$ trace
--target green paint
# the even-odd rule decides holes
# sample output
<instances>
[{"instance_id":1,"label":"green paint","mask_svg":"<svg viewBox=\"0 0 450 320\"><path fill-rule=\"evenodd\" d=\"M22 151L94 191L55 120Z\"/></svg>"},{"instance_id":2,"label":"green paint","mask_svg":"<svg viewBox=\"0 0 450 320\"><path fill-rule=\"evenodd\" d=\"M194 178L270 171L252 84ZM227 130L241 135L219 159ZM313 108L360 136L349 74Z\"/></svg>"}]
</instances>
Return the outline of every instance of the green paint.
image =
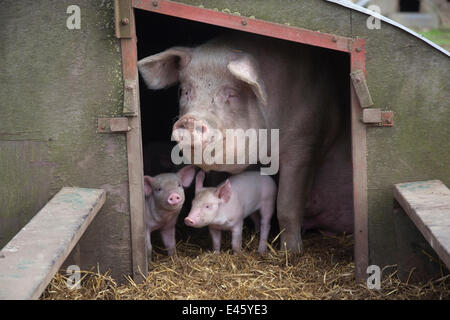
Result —
<instances>
[{"instance_id":1,"label":"green paint","mask_svg":"<svg viewBox=\"0 0 450 320\"><path fill-rule=\"evenodd\" d=\"M10 278L19 279L21 276L18 274L0 274L0 278ZM1 289L0 287L0 291L1 293Z\"/></svg>"},{"instance_id":2,"label":"green paint","mask_svg":"<svg viewBox=\"0 0 450 320\"><path fill-rule=\"evenodd\" d=\"M34 266L34 261L28 260L21 260L17 266L17 269L21 270L25 270L30 268L33 264Z\"/></svg>"},{"instance_id":3,"label":"green paint","mask_svg":"<svg viewBox=\"0 0 450 320\"><path fill-rule=\"evenodd\" d=\"M420 190L429 189L431 186L428 184L424 184L420 182L411 182L413 183L409 183L401 184L399 187L403 189L407 189L411 191L414 191L418 189Z\"/></svg>"},{"instance_id":4,"label":"green paint","mask_svg":"<svg viewBox=\"0 0 450 320\"><path fill-rule=\"evenodd\" d=\"M80 194L74 193L70 193L72 194L67 194L59 195L57 201L64 203L69 204L71 208L77 210L82 209L85 205L83 198Z\"/></svg>"}]
</instances>

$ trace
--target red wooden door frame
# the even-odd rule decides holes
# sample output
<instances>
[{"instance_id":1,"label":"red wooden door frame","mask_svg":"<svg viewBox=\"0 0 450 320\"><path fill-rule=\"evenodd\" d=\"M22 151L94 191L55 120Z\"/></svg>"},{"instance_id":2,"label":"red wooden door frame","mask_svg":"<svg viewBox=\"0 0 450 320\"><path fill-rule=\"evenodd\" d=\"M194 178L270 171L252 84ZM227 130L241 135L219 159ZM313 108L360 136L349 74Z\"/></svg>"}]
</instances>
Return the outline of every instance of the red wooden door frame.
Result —
<instances>
[{"instance_id":1,"label":"red wooden door frame","mask_svg":"<svg viewBox=\"0 0 450 320\"><path fill-rule=\"evenodd\" d=\"M365 39L356 38L356 39L299 28L225 13L166 0L132 0L132 7L161 14L223 27L310 45L348 53L350 57L350 72L358 70L365 72ZM355 222L354 236L355 242L354 250L355 274L357 281L364 281L367 275L366 270L368 263L368 235L367 176L366 149L366 128L361 120L362 110L355 92L353 86L350 86L351 94L352 157L353 165L353 183ZM124 78L137 80L137 52L134 16L130 22L132 33L131 39L121 39ZM131 210L132 220L136 224L132 229L132 241L137 243L133 246L133 269L136 275L137 269L143 271L144 259L138 250L142 252L143 235L135 234L144 228L139 225L143 214L140 207ZM135 169L131 168L130 177L139 185L140 178L135 177L142 163ZM141 139L139 134L129 134L128 142L132 139ZM142 148L138 142L134 149L141 149L138 153L142 155ZM141 121L139 114L137 120Z\"/></svg>"}]
</instances>

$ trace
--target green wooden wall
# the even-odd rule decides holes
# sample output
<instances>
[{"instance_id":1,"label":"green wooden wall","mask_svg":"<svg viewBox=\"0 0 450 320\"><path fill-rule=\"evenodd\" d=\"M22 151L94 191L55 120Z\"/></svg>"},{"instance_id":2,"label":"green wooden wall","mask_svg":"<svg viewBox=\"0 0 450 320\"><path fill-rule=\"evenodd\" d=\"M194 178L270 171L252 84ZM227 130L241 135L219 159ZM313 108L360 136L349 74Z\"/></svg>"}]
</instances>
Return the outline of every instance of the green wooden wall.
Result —
<instances>
[{"instance_id":1,"label":"green wooden wall","mask_svg":"<svg viewBox=\"0 0 450 320\"><path fill-rule=\"evenodd\" d=\"M113 1L69 0L7 0L1 2L0 19L0 214L0 247L7 243L22 226L63 186L74 186L105 189L107 193L106 203L81 240L79 250L82 269L94 266L99 262L100 270L112 269L114 276L131 273L131 255L127 160L125 134L96 134L97 117L120 115L123 104L120 45L114 34L114 16ZM66 12L68 5L79 5L81 15L81 29L68 30L65 22L69 16Z\"/></svg>"},{"instance_id":2,"label":"green wooden wall","mask_svg":"<svg viewBox=\"0 0 450 320\"><path fill-rule=\"evenodd\" d=\"M401 182L430 179L440 179L450 188L450 91L450 58L421 40L398 28L382 22L381 29L369 30L366 25L368 15L322 0L266 0L262 1L238 0L178 0L178 2L234 13L278 23L354 38L359 37L366 39L366 69L368 85L376 108L395 111L395 124L393 128L368 127L367 134L369 256L369 264L390 265L403 261L405 257L398 247L404 247L406 243L401 243L397 246L397 240L410 242L406 245L415 246L415 251L419 256L422 247L432 250L423 243L420 234L413 228L402 228L410 222L402 218L394 219L392 184ZM395 223L402 224L396 229Z\"/></svg>"}]
</instances>

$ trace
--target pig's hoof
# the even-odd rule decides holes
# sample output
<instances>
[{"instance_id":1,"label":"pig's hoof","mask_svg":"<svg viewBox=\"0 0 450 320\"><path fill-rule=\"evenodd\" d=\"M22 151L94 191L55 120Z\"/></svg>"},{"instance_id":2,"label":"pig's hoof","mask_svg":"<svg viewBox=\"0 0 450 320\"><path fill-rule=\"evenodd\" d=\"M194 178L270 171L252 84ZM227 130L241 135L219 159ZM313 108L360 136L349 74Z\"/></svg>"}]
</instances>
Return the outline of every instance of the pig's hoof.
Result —
<instances>
[{"instance_id":1,"label":"pig's hoof","mask_svg":"<svg viewBox=\"0 0 450 320\"><path fill-rule=\"evenodd\" d=\"M302 255L304 251L302 242L298 242L292 245L290 245L285 242L281 244L281 251L288 251L289 254L298 255Z\"/></svg>"}]
</instances>

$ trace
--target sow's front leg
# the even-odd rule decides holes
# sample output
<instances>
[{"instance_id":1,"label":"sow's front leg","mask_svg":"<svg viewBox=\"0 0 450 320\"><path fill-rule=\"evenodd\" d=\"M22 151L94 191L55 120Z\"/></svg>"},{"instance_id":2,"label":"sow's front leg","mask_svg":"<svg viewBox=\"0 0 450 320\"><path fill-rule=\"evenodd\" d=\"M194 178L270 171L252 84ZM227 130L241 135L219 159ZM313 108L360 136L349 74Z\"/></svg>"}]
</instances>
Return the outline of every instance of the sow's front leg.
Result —
<instances>
[{"instance_id":1,"label":"sow's front leg","mask_svg":"<svg viewBox=\"0 0 450 320\"><path fill-rule=\"evenodd\" d=\"M301 235L301 227L304 217L306 201L312 175L312 168L307 160L297 159L290 157L289 160L281 161L278 192L277 199L277 215L280 227L281 233L280 237L282 250L287 249L294 253L303 253L303 245Z\"/></svg>"}]
</instances>

